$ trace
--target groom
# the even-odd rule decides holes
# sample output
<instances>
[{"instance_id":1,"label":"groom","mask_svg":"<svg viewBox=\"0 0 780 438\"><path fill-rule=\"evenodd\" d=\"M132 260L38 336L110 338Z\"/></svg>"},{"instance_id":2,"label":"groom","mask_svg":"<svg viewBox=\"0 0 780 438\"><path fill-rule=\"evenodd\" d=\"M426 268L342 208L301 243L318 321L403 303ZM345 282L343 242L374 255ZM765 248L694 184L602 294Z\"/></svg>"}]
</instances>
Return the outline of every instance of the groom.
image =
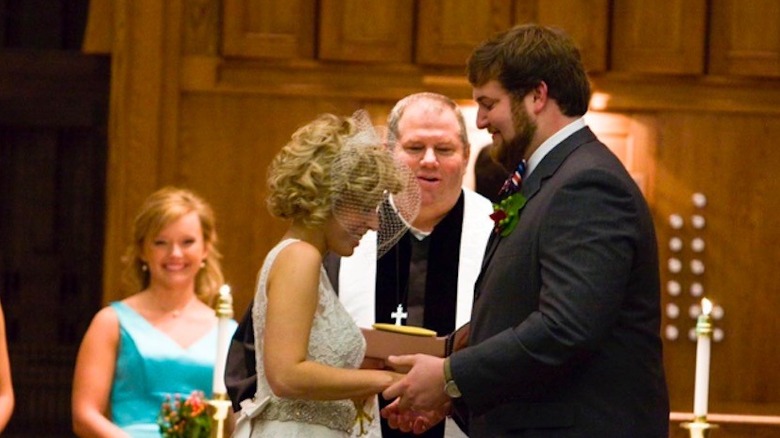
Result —
<instances>
[{"instance_id":1,"label":"groom","mask_svg":"<svg viewBox=\"0 0 780 438\"><path fill-rule=\"evenodd\" d=\"M384 391L385 398L398 400L382 411L392 426L418 430L431 424L407 415L409 411L436 412L439 419L453 405L470 419L470 437L608 437L668 437L669 403L663 365L660 320L659 263L653 221L643 195L620 162L584 123L591 90L575 44L560 30L534 25L519 25L476 47L468 62L468 77L478 106L477 125L493 134L493 157L508 169L518 169L519 192L507 193L516 203L519 220L499 223L501 230L491 238L475 291L468 346L445 359L421 355L388 358L392 365L413 366L406 376Z\"/></svg>"}]
</instances>

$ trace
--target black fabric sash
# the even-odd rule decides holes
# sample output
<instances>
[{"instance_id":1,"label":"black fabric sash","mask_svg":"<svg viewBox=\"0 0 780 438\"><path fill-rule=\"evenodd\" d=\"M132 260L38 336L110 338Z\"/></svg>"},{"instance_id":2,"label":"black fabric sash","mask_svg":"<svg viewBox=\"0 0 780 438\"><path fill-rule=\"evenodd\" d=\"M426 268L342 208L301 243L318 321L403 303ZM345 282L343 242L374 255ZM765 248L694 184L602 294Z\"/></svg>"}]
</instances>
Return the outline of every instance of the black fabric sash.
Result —
<instances>
[{"instance_id":1,"label":"black fabric sash","mask_svg":"<svg viewBox=\"0 0 780 438\"><path fill-rule=\"evenodd\" d=\"M425 295L424 327L435 331L442 336L454 331L457 305L457 291L461 236L464 211L464 196L462 192L455 206L434 229L427 239L431 239L429 253ZM414 238L408 231L396 245L377 261L375 321L385 323L395 323L390 314L395 311L400 299L406 308L407 288L409 276L409 267L411 256L410 240Z\"/></svg>"},{"instance_id":2,"label":"black fabric sash","mask_svg":"<svg viewBox=\"0 0 780 438\"><path fill-rule=\"evenodd\" d=\"M456 318L460 248L464 210L464 196L462 192L454 208L434 227L434 231L425 239L431 239L429 251L425 290L424 313L424 327L436 331L439 336L444 336L454 331ZM409 276L409 268L411 256L411 239L416 238L407 232L396 245L377 261L375 322L392 323L396 322L389 316L396 310L400 298L407 309L406 294ZM444 421L419 436L389 428L385 419L381 418L382 437L386 438L407 437L440 438L444 436ZM380 396L379 401L380 409L389 403Z\"/></svg>"}]
</instances>

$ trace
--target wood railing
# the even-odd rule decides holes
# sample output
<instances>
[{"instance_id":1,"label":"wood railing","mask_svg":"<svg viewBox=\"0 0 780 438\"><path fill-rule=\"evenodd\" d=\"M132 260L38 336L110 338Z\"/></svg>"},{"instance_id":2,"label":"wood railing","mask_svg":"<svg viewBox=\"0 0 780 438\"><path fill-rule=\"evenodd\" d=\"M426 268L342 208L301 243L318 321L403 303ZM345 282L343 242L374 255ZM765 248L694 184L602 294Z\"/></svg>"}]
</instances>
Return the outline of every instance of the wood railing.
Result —
<instances>
[{"instance_id":1,"label":"wood railing","mask_svg":"<svg viewBox=\"0 0 780 438\"><path fill-rule=\"evenodd\" d=\"M751 415L735 414L709 413L706 418L708 422L714 423L731 424L768 425L773 426L780 426L780 416ZM675 412L670 412L670 421L675 422L680 422L693 421L694 417L693 413Z\"/></svg>"}]
</instances>

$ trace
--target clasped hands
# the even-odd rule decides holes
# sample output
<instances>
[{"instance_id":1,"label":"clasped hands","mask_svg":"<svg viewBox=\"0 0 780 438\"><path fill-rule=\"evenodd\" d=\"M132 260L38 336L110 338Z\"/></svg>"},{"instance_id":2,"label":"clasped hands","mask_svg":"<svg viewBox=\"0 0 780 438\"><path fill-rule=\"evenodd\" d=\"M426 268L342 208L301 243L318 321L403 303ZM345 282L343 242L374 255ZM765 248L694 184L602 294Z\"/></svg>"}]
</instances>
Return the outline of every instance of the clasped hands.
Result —
<instances>
[{"instance_id":1,"label":"clasped hands","mask_svg":"<svg viewBox=\"0 0 780 438\"><path fill-rule=\"evenodd\" d=\"M445 383L443 365L444 359L437 357L420 354L388 357L386 364L398 370L409 369L405 376L384 390L382 394L384 398L393 402L381 410L382 417L386 418L390 427L405 432L422 433L439 423L445 418L452 408L450 399L444 392Z\"/></svg>"}]
</instances>

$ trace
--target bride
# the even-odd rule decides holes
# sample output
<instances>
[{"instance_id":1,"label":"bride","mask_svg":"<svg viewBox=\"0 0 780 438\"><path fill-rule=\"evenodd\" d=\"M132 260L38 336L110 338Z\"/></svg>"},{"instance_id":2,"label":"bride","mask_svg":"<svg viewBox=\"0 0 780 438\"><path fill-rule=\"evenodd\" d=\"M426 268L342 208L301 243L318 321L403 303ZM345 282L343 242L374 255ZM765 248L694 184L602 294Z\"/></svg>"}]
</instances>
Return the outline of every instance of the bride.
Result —
<instances>
[{"instance_id":1,"label":"bride","mask_svg":"<svg viewBox=\"0 0 780 438\"><path fill-rule=\"evenodd\" d=\"M242 414L238 421L237 434L242 431L252 437L348 437L354 427L359 429L363 403L401 377L390 371L358 369L364 356L365 342L359 329L337 298L322 263L327 251L349 257L367 230L379 228L378 207L388 193L398 193L404 186L399 169L388 151L381 143L364 113L359 112L350 118L324 114L297 131L290 142L276 155L269 170L269 210L275 216L290 220L290 226L280 242L269 252L260 271L253 308L253 320L258 383L254 400L242 402Z\"/></svg>"}]
</instances>

